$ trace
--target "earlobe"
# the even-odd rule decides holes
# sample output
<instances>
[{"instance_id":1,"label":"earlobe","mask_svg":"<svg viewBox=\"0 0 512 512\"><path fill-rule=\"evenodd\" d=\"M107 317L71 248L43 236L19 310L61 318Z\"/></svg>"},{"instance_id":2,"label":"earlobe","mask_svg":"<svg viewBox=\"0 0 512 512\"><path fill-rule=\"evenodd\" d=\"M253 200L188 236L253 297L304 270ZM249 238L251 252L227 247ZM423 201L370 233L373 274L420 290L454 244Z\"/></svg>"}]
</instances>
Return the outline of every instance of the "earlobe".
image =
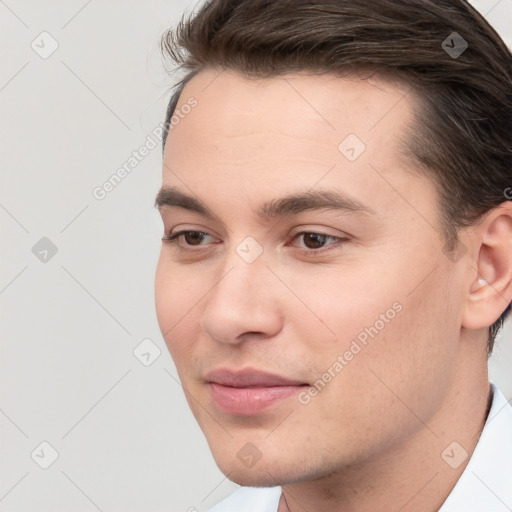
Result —
<instances>
[{"instance_id":1,"label":"earlobe","mask_svg":"<svg viewBox=\"0 0 512 512\"><path fill-rule=\"evenodd\" d=\"M511 302L512 298L512 202L506 202L490 211L483 219L473 234L475 243L479 244L478 256L474 264L476 272L469 287L468 294L462 317L462 327L470 329L479 329L491 326L501 315Z\"/></svg>"}]
</instances>

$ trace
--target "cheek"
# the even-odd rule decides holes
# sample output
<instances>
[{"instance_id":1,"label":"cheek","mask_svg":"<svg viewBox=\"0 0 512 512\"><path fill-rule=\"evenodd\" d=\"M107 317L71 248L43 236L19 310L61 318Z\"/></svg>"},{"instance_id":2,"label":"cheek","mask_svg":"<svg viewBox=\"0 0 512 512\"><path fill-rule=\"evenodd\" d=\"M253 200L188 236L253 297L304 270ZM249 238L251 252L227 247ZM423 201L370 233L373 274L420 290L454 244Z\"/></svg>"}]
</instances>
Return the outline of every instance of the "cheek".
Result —
<instances>
[{"instance_id":1,"label":"cheek","mask_svg":"<svg viewBox=\"0 0 512 512\"><path fill-rule=\"evenodd\" d=\"M378 322L379 331L384 327L380 318L381 314L387 314L386 320L397 315L393 305L399 296L389 284L380 282L366 269L358 269L356 265L341 264L336 267L310 268L305 272L290 269L287 275L282 276L295 297L290 294L286 295L288 303L285 311L289 312L291 306L296 312L294 317L304 328L316 334L308 339L310 344L317 344L323 347L319 357L332 356L334 350L338 351L348 349L352 340L362 333L361 338L364 338L364 331ZM326 350L325 342L333 342L332 351ZM311 346L315 351L318 347Z\"/></svg>"},{"instance_id":2,"label":"cheek","mask_svg":"<svg viewBox=\"0 0 512 512\"><path fill-rule=\"evenodd\" d=\"M439 274L434 274L411 293L410 286L405 286L400 294L395 294L402 307L401 311L373 338L369 342L368 347L363 350L361 360L366 370L368 388L374 390L374 396L379 396L378 403L384 406L382 413L393 408L398 414L407 416L410 409L423 418L430 417L442 401L456 367L457 334L455 303L451 301L443 280Z\"/></svg>"},{"instance_id":3,"label":"cheek","mask_svg":"<svg viewBox=\"0 0 512 512\"><path fill-rule=\"evenodd\" d=\"M422 386L426 389L448 379L454 355L454 345L448 339L455 339L457 333L455 303L450 298L445 278L439 269L425 279L427 272L415 265L406 268L402 265L394 266L389 263L384 272L381 263L363 268L341 266L336 271L327 268L309 275L309 279L295 277L290 273L287 281L295 294L307 304L308 310L300 303L302 314L296 309L297 330L302 333L300 338L311 355L314 367L322 373L331 368L331 372L344 376L335 380L348 390L354 386L360 388L362 381L368 384L368 390L382 388L383 392L392 395L378 379L380 375L395 391ZM332 367L341 355L341 366L337 365L338 373Z\"/></svg>"},{"instance_id":4,"label":"cheek","mask_svg":"<svg viewBox=\"0 0 512 512\"><path fill-rule=\"evenodd\" d=\"M161 253L158 263L155 276L155 304L157 317L160 329L165 339L165 335L173 325L173 320L177 313L176 308L177 304L176 297L176 293L179 293L179 288L177 288L177 283L169 267L165 262Z\"/></svg>"},{"instance_id":5,"label":"cheek","mask_svg":"<svg viewBox=\"0 0 512 512\"><path fill-rule=\"evenodd\" d=\"M181 358L191 344L190 340L194 340L194 334L189 326L198 325L199 320L198 313L200 299L203 295L201 285L197 282L191 283L192 276L190 272L180 270L178 266L166 261L165 254L161 254L156 270L155 281L155 305L157 318L160 330L173 359Z\"/></svg>"}]
</instances>

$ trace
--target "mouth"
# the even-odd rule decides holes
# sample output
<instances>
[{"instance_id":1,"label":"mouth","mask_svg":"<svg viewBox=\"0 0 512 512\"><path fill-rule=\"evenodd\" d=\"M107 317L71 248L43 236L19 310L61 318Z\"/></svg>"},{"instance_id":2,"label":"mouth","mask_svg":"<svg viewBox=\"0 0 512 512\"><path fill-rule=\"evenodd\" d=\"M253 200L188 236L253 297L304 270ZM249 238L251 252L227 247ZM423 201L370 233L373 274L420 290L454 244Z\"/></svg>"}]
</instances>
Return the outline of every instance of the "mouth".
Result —
<instances>
[{"instance_id":1,"label":"mouth","mask_svg":"<svg viewBox=\"0 0 512 512\"><path fill-rule=\"evenodd\" d=\"M213 402L218 409L225 413L237 416L249 416L259 414L289 398L299 393L305 386L309 387L308 383L273 374L250 369L241 370L219 369L208 373L205 378Z\"/></svg>"}]
</instances>

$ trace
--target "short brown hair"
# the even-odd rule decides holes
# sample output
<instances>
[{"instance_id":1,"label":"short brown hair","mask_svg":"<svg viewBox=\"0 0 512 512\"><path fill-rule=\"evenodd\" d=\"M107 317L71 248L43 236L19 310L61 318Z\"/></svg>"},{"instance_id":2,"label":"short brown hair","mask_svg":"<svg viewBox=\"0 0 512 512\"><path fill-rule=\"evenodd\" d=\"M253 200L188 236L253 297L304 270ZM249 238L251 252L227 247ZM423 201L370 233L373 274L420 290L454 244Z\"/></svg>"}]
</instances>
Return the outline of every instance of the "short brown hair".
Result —
<instances>
[{"instance_id":1,"label":"short brown hair","mask_svg":"<svg viewBox=\"0 0 512 512\"><path fill-rule=\"evenodd\" d=\"M161 38L162 51L187 74L177 85L167 110L163 141L165 145L170 122L182 90L188 81L207 66L233 70L249 77L273 77L292 72L308 71L319 74L347 75L347 71L363 68L381 72L391 72L409 83L419 94L422 106L403 146L437 186L447 253L457 251L458 229L474 224L488 211L512 197L507 197L512 181L512 54L497 33L466 0L213 0L204 4L197 13L183 17L177 27L167 30ZM489 329L488 352L492 351L495 338L511 308L510 303L501 316Z\"/></svg>"}]
</instances>

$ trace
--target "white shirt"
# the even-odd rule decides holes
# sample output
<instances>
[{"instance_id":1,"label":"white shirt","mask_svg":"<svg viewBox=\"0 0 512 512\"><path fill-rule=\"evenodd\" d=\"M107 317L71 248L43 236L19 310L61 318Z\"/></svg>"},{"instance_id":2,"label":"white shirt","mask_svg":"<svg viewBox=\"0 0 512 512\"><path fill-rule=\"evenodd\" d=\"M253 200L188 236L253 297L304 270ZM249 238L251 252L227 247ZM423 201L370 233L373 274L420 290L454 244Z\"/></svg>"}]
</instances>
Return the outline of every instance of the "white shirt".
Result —
<instances>
[{"instance_id":1,"label":"white shirt","mask_svg":"<svg viewBox=\"0 0 512 512\"><path fill-rule=\"evenodd\" d=\"M512 512L512 407L498 388L492 384L493 400L489 414L479 440L467 466L450 494L438 512ZM241 487L207 512L277 512L281 493L281 487L259 488Z\"/></svg>"}]
</instances>

